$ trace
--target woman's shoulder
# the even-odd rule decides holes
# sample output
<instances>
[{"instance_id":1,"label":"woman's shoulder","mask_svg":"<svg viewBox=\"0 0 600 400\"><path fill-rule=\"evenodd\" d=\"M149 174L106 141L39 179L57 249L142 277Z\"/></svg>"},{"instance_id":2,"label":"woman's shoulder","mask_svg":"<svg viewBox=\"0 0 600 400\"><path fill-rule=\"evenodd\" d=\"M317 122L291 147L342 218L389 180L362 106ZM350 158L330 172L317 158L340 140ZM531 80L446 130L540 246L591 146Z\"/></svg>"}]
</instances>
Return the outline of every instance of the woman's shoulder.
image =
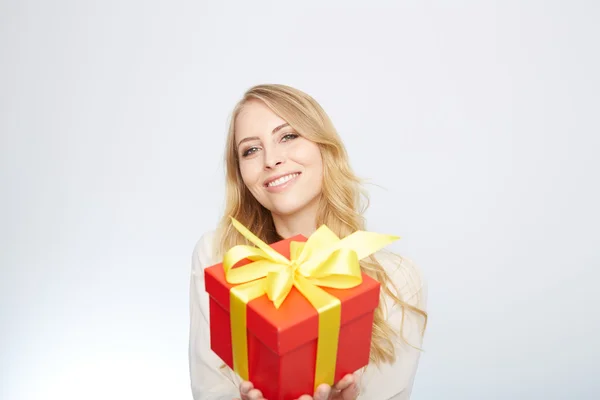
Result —
<instances>
[{"instance_id":1,"label":"woman's shoulder","mask_svg":"<svg viewBox=\"0 0 600 400\"><path fill-rule=\"evenodd\" d=\"M192 260L192 273L218 263L216 256L217 242L215 230L211 230L202 234L195 244L193 249Z\"/></svg>"},{"instance_id":2,"label":"woman's shoulder","mask_svg":"<svg viewBox=\"0 0 600 400\"><path fill-rule=\"evenodd\" d=\"M396 287L402 300L407 303L422 310L426 309L426 291L427 287L425 278L421 269L412 259L391 252L387 250L383 250L375 253L375 257Z\"/></svg>"}]
</instances>

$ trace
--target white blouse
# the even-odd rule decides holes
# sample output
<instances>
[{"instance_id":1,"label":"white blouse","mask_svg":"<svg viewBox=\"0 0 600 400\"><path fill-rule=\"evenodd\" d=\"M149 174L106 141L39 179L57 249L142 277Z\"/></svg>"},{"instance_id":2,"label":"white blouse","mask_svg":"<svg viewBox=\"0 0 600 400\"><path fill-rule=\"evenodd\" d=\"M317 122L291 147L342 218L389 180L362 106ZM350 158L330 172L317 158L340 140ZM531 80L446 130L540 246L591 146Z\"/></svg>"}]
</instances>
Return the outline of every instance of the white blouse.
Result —
<instances>
[{"instance_id":1,"label":"white blouse","mask_svg":"<svg viewBox=\"0 0 600 400\"><path fill-rule=\"evenodd\" d=\"M240 397L238 388L241 381L238 375L228 367L220 368L225 364L210 348L209 313L209 297L205 290L204 275L204 268L217 264L220 260L215 259L215 235L213 231L203 235L197 243L193 252L190 291L190 316L189 363L192 391L194 400L229 400ZM420 351L399 341L396 345L396 360L394 364L370 365L355 373L359 380L360 390L359 399L370 400L409 400L418 364ZM400 261L385 251L380 251L374 255L397 286L404 301L423 310L426 310L426 287L420 272L412 262L404 258ZM421 316L406 312L404 324L404 336L411 345L421 348L422 343L421 336L424 320ZM384 312L388 321L394 328L399 329L403 311L386 296Z\"/></svg>"}]
</instances>

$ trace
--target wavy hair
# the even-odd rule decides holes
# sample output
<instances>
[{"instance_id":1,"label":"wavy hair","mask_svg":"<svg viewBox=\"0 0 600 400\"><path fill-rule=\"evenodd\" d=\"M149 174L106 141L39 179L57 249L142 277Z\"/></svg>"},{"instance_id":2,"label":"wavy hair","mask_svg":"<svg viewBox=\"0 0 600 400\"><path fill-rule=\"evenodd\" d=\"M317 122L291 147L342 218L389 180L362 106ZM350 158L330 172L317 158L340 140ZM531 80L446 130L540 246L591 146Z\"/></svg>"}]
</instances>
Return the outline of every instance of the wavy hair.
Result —
<instances>
[{"instance_id":1,"label":"wavy hair","mask_svg":"<svg viewBox=\"0 0 600 400\"><path fill-rule=\"evenodd\" d=\"M309 95L295 88L278 84L264 84L251 87L236 105L231 116L226 144L225 158L226 172L226 194L224 214L217 231L219 255L237 244L248 244L247 240L231 225L230 217L237 219L265 242L272 243L282 239L276 232L271 213L256 200L244 184L240 172L238 154L235 143L235 123L238 115L248 101L257 100L262 102L276 114L284 120L298 133L319 146L323 161L323 171L322 194L319 205L316 226L327 225L340 239L358 230L365 230L365 221L363 214L369 203L367 194L362 187L362 183L352 171L345 148L329 117L318 103ZM387 295L402 308L402 323L397 332L385 319L382 300L374 314L370 360L377 365L386 362L391 363L395 361L396 355L393 339L398 336L406 343L403 332L403 324L406 311L411 311L424 317L423 336L427 322L427 313L403 301L397 288L374 256L370 256L360 261L361 270L381 283L381 296Z\"/></svg>"}]
</instances>

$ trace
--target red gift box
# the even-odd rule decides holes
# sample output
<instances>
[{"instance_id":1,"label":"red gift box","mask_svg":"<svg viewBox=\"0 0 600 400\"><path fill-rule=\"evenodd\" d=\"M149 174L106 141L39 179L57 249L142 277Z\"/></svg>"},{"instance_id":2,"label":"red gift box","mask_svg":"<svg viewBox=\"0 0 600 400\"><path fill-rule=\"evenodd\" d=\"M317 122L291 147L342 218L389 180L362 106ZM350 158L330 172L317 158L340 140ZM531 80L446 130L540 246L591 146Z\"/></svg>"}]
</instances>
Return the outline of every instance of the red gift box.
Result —
<instances>
[{"instance_id":1,"label":"red gift box","mask_svg":"<svg viewBox=\"0 0 600 400\"><path fill-rule=\"evenodd\" d=\"M318 332L318 312L296 288L292 288L278 310L265 294L249 302L246 309L246 320L249 380L259 389L267 400L292 400L303 394L313 394L315 385L315 372ZM341 301L341 317L334 377L334 382L368 364L369 360L374 310L379 302L380 283L362 273L362 283L352 288L344 289L321 288ZM230 289L235 286L227 282L222 263L205 268L205 286L210 298L210 327L211 349L233 370L232 336L230 314ZM271 247L286 258L290 258L290 245L291 241L306 242L306 238L301 235L272 244ZM244 259L236 264L234 268L248 264L250 260Z\"/></svg>"}]
</instances>

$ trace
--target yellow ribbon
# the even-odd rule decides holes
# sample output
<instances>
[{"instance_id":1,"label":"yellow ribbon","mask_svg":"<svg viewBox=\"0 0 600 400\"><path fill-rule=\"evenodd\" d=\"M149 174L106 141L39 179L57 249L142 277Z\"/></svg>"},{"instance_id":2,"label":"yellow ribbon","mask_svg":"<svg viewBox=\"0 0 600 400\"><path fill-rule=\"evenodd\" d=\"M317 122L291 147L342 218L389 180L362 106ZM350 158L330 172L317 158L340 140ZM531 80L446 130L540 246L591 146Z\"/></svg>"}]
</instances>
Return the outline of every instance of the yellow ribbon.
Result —
<instances>
[{"instance_id":1,"label":"yellow ribbon","mask_svg":"<svg viewBox=\"0 0 600 400\"><path fill-rule=\"evenodd\" d=\"M359 261L381 249L399 238L395 236L362 231L357 231L341 240L325 224L315 231L305 242L290 242L290 259L280 254L257 237L239 222L232 217L232 224L243 236L256 246L238 245L226 252L223 259L223 266L226 280L232 284L238 284L230 289L230 313L234 370L245 380L249 380L246 323L246 306L248 302L266 293L278 310L293 286L307 299L318 312L318 333L314 388L323 382L333 386L337 352L341 313L341 305L340 300L318 287L345 289L360 285L362 278ZM231 268L242 259L249 259L252 263L236 268Z\"/></svg>"}]
</instances>

